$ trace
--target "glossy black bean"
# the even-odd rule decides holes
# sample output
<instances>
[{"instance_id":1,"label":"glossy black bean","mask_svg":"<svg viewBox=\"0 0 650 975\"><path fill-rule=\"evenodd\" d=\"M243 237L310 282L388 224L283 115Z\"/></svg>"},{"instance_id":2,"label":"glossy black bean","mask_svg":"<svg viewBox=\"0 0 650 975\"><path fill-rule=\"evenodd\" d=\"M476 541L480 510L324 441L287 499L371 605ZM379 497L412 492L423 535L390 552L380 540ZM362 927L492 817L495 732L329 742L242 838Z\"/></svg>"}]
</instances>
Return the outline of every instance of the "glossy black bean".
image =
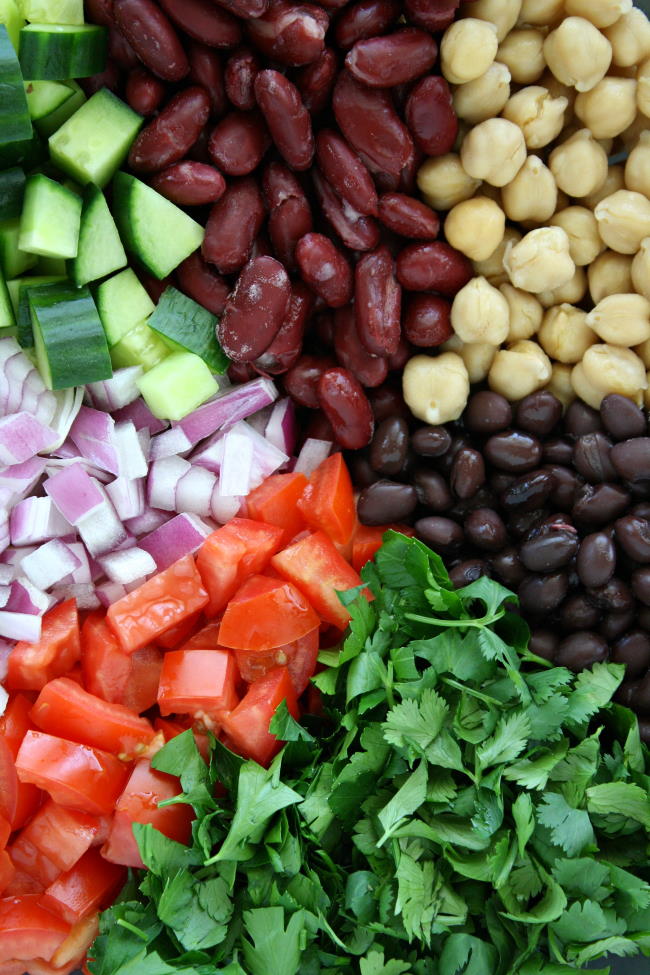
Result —
<instances>
[{"instance_id":1,"label":"glossy black bean","mask_svg":"<svg viewBox=\"0 0 650 975\"><path fill-rule=\"evenodd\" d=\"M437 472L420 468L414 474L414 484L419 502L434 511L440 512L446 511L453 506L453 498L446 480Z\"/></svg>"},{"instance_id":2,"label":"glossy black bean","mask_svg":"<svg viewBox=\"0 0 650 975\"><path fill-rule=\"evenodd\" d=\"M569 582L567 572L558 572L547 575L528 575L518 587L518 593L523 611L529 613L534 617L544 616L558 607L567 594Z\"/></svg>"},{"instance_id":3,"label":"glossy black bean","mask_svg":"<svg viewBox=\"0 0 650 975\"><path fill-rule=\"evenodd\" d=\"M544 519L548 514L548 509L541 509L533 512L519 511L511 513L507 521L507 527L510 534L517 538L522 539L528 537L532 531L537 530Z\"/></svg>"},{"instance_id":4,"label":"glossy black bean","mask_svg":"<svg viewBox=\"0 0 650 975\"><path fill-rule=\"evenodd\" d=\"M408 425L404 419L399 417L389 417L380 422L376 428L370 447L369 456L371 467L379 473L388 476L397 475L403 468L407 456L409 444L409 432Z\"/></svg>"},{"instance_id":5,"label":"glossy black bean","mask_svg":"<svg viewBox=\"0 0 650 975\"><path fill-rule=\"evenodd\" d=\"M570 511L574 504L579 487L584 483L581 477L568 467L557 464L549 464L546 469L553 478L553 485L548 499L550 504L564 512Z\"/></svg>"},{"instance_id":6,"label":"glossy black bean","mask_svg":"<svg viewBox=\"0 0 650 975\"><path fill-rule=\"evenodd\" d=\"M467 428L473 432L481 434L491 434L507 429L512 421L512 409L510 404L504 397L497 393L489 391L480 391L470 397L464 415L464 420Z\"/></svg>"},{"instance_id":7,"label":"glossy black bean","mask_svg":"<svg viewBox=\"0 0 650 975\"><path fill-rule=\"evenodd\" d=\"M635 624L635 608L634 606L627 610L622 612L611 612L606 614L603 618L598 628L602 636L610 643L618 639L631 629Z\"/></svg>"},{"instance_id":8,"label":"glossy black bean","mask_svg":"<svg viewBox=\"0 0 650 975\"><path fill-rule=\"evenodd\" d=\"M453 460L450 475L450 483L455 496L461 499L467 499L473 497L485 482L485 466L483 457L478 451L468 447L464 447L457 452Z\"/></svg>"},{"instance_id":9,"label":"glossy black bean","mask_svg":"<svg viewBox=\"0 0 650 975\"><path fill-rule=\"evenodd\" d=\"M367 525L380 525L392 522L400 522L408 519L415 509L417 504L417 497L415 489L412 485L382 479L369 486L362 491L358 500L357 511L360 523Z\"/></svg>"},{"instance_id":10,"label":"glossy black bean","mask_svg":"<svg viewBox=\"0 0 650 975\"><path fill-rule=\"evenodd\" d=\"M643 501L633 505L629 513L634 516L650 520L650 501Z\"/></svg>"},{"instance_id":11,"label":"glossy black bean","mask_svg":"<svg viewBox=\"0 0 650 975\"><path fill-rule=\"evenodd\" d=\"M628 507L630 500L630 493L621 486L614 484L602 484L594 486L586 484L578 489L575 502L571 512L575 520L589 526L598 526L606 524L622 515Z\"/></svg>"},{"instance_id":12,"label":"glossy black bean","mask_svg":"<svg viewBox=\"0 0 650 975\"><path fill-rule=\"evenodd\" d=\"M456 456L461 450L473 447L470 438L462 434L458 434L453 437L449 448L444 455L438 458L437 463L438 468L446 477L450 478L452 469Z\"/></svg>"},{"instance_id":13,"label":"glossy black bean","mask_svg":"<svg viewBox=\"0 0 650 975\"><path fill-rule=\"evenodd\" d=\"M504 549L491 559L492 568L494 572L505 585L512 589L517 589L526 576L526 571L520 561L517 549L513 546Z\"/></svg>"},{"instance_id":14,"label":"glossy black bean","mask_svg":"<svg viewBox=\"0 0 650 975\"><path fill-rule=\"evenodd\" d=\"M564 426L566 434L573 438L577 438L583 435L603 429L600 416L598 412L579 400L574 400L568 407L564 419Z\"/></svg>"},{"instance_id":15,"label":"glossy black bean","mask_svg":"<svg viewBox=\"0 0 650 975\"><path fill-rule=\"evenodd\" d=\"M634 595L645 605L650 607L650 567L645 566L634 571L631 577L631 584Z\"/></svg>"},{"instance_id":16,"label":"glossy black bean","mask_svg":"<svg viewBox=\"0 0 650 975\"><path fill-rule=\"evenodd\" d=\"M567 440L562 438L547 440L543 443L543 459L546 464L557 464L567 466L571 466L573 455L573 444Z\"/></svg>"},{"instance_id":17,"label":"glossy black bean","mask_svg":"<svg viewBox=\"0 0 650 975\"><path fill-rule=\"evenodd\" d=\"M499 514L492 509L482 507L472 510L466 517L464 523L464 529L467 540L481 550L493 552L499 552L507 542L507 533L506 528Z\"/></svg>"},{"instance_id":18,"label":"glossy black bean","mask_svg":"<svg viewBox=\"0 0 650 975\"><path fill-rule=\"evenodd\" d=\"M650 671L644 675L644 676L638 683L632 695L632 707L636 710L640 711L646 714L650 712Z\"/></svg>"},{"instance_id":19,"label":"glossy black bean","mask_svg":"<svg viewBox=\"0 0 650 975\"><path fill-rule=\"evenodd\" d=\"M562 416L562 404L553 394L547 391L540 391L529 395L519 402L515 416L515 426L541 437L546 436L556 427Z\"/></svg>"},{"instance_id":20,"label":"glossy black bean","mask_svg":"<svg viewBox=\"0 0 650 975\"><path fill-rule=\"evenodd\" d=\"M475 559L463 561L452 567L449 573L452 582L456 588L462 588L470 584L480 577L489 574L487 564L481 560Z\"/></svg>"},{"instance_id":21,"label":"glossy black bean","mask_svg":"<svg viewBox=\"0 0 650 975\"><path fill-rule=\"evenodd\" d=\"M489 485L496 494L501 494L509 488L513 484L516 479L515 475L510 474L498 471L491 472L489 479Z\"/></svg>"},{"instance_id":22,"label":"glossy black bean","mask_svg":"<svg viewBox=\"0 0 650 975\"><path fill-rule=\"evenodd\" d=\"M597 607L590 603L584 594L576 593L567 597L562 604L559 612L560 624L565 632L573 632L578 630L591 629L597 626L601 618L601 613Z\"/></svg>"},{"instance_id":23,"label":"glossy black bean","mask_svg":"<svg viewBox=\"0 0 650 975\"><path fill-rule=\"evenodd\" d=\"M646 419L642 410L631 400L619 394L608 394L601 403L600 413L604 428L615 440L623 440L645 436L647 427Z\"/></svg>"},{"instance_id":24,"label":"glossy black bean","mask_svg":"<svg viewBox=\"0 0 650 975\"><path fill-rule=\"evenodd\" d=\"M590 483L596 484L615 480L617 475L609 457L613 442L601 432L589 433L578 438L574 446L573 459L573 464L576 470Z\"/></svg>"},{"instance_id":25,"label":"glossy black bean","mask_svg":"<svg viewBox=\"0 0 650 975\"><path fill-rule=\"evenodd\" d=\"M520 559L525 567L532 572L552 572L567 565L578 551L579 543L577 532L559 528L558 529L531 539L522 544L519 551Z\"/></svg>"},{"instance_id":26,"label":"glossy black bean","mask_svg":"<svg viewBox=\"0 0 650 975\"><path fill-rule=\"evenodd\" d=\"M638 626L650 634L650 606L648 606L637 604L636 609L636 622Z\"/></svg>"},{"instance_id":27,"label":"glossy black bean","mask_svg":"<svg viewBox=\"0 0 650 975\"><path fill-rule=\"evenodd\" d=\"M432 516L416 520L414 527L418 537L437 552L446 553L457 549L463 544L464 534L460 525L451 519L438 516Z\"/></svg>"},{"instance_id":28,"label":"glossy black bean","mask_svg":"<svg viewBox=\"0 0 650 975\"><path fill-rule=\"evenodd\" d=\"M650 479L650 437L639 437L626 440L615 444L610 455L612 464L620 476L624 479L632 482Z\"/></svg>"},{"instance_id":29,"label":"glossy black bean","mask_svg":"<svg viewBox=\"0 0 650 975\"><path fill-rule=\"evenodd\" d=\"M556 634L549 630L540 628L532 631L529 646L530 651L538 656L553 662L559 644L559 640Z\"/></svg>"},{"instance_id":30,"label":"glossy black bean","mask_svg":"<svg viewBox=\"0 0 650 975\"><path fill-rule=\"evenodd\" d=\"M389 417L398 416L407 420L411 419L411 414L402 396L401 389L387 382L377 387L367 389L366 394L370 401L374 416L377 423Z\"/></svg>"},{"instance_id":31,"label":"glossy black bean","mask_svg":"<svg viewBox=\"0 0 650 975\"><path fill-rule=\"evenodd\" d=\"M629 632L615 642L612 648L610 656L613 662L626 664L626 678L633 679L639 677L650 667L650 636L642 630L635 629Z\"/></svg>"},{"instance_id":32,"label":"glossy black bean","mask_svg":"<svg viewBox=\"0 0 650 975\"><path fill-rule=\"evenodd\" d=\"M484 447L485 457L496 467L500 470L515 474L521 474L535 469L539 464L542 452L539 440L535 436L517 431L510 431L493 435L487 441Z\"/></svg>"},{"instance_id":33,"label":"glossy black bean","mask_svg":"<svg viewBox=\"0 0 650 975\"><path fill-rule=\"evenodd\" d=\"M502 492L500 500L502 507L508 510L518 509L524 511L532 511L543 506L555 487L556 482L552 471L548 469L540 469L518 477Z\"/></svg>"},{"instance_id":34,"label":"glossy black bean","mask_svg":"<svg viewBox=\"0 0 650 975\"><path fill-rule=\"evenodd\" d=\"M634 705L634 697L640 681L627 680L622 682L615 693L614 697L615 701L625 707L632 708Z\"/></svg>"},{"instance_id":35,"label":"glossy black bean","mask_svg":"<svg viewBox=\"0 0 650 975\"><path fill-rule=\"evenodd\" d=\"M591 666L595 663L604 661L607 657L608 651L608 645L601 635L592 631L584 630L572 634L564 638L559 644L555 659L555 663L559 666L564 666L576 672Z\"/></svg>"},{"instance_id":36,"label":"glossy black bean","mask_svg":"<svg viewBox=\"0 0 650 975\"><path fill-rule=\"evenodd\" d=\"M445 454L450 448L452 440L450 433L443 427L439 426L425 426L419 428L412 434L411 441L411 445L416 454L428 457L439 457Z\"/></svg>"},{"instance_id":37,"label":"glossy black bean","mask_svg":"<svg viewBox=\"0 0 650 975\"><path fill-rule=\"evenodd\" d=\"M614 543L608 534L604 532L597 532L586 536L581 542L576 562L576 567L581 583L587 588L595 588L605 585L613 575L616 567L616 551Z\"/></svg>"},{"instance_id":38,"label":"glossy black bean","mask_svg":"<svg viewBox=\"0 0 650 975\"><path fill-rule=\"evenodd\" d=\"M617 577L612 577L604 586L586 590L590 599L602 610L616 612L624 612L632 608L634 604L634 598L630 589L624 581Z\"/></svg>"},{"instance_id":39,"label":"glossy black bean","mask_svg":"<svg viewBox=\"0 0 650 975\"><path fill-rule=\"evenodd\" d=\"M615 524L616 541L627 554L636 562L644 564L650 563L650 523L647 519L632 515L627 515L617 520Z\"/></svg>"},{"instance_id":40,"label":"glossy black bean","mask_svg":"<svg viewBox=\"0 0 650 975\"><path fill-rule=\"evenodd\" d=\"M380 475L374 471L365 452L358 451L354 451L347 456L347 460L354 485L358 488L364 488L380 480Z\"/></svg>"}]
</instances>

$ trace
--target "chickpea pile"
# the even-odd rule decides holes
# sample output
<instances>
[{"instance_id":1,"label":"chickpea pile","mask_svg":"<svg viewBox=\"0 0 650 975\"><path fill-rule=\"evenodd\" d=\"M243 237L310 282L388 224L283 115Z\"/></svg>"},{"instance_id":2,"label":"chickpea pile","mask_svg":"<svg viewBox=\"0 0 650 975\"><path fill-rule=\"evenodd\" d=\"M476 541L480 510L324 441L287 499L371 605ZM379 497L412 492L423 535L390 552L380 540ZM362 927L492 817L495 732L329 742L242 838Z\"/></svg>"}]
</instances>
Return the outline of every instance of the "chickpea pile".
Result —
<instances>
[{"instance_id":1,"label":"chickpea pile","mask_svg":"<svg viewBox=\"0 0 650 975\"><path fill-rule=\"evenodd\" d=\"M450 316L455 335L441 347L439 357L418 355L405 367L404 396L414 415L430 423L456 419L465 407L471 384L487 380L489 387L513 402L546 387L566 404L577 396L596 409L607 394L616 392L650 408L650 21L630 0L475 0L461 6L462 17L447 29L441 43L441 71L453 88L454 106L461 123L455 152L426 160L418 172L418 186L431 207L447 212L443 230L449 243L471 259L477 276L455 296ZM433 388L438 391L432 420Z\"/></svg>"}]
</instances>

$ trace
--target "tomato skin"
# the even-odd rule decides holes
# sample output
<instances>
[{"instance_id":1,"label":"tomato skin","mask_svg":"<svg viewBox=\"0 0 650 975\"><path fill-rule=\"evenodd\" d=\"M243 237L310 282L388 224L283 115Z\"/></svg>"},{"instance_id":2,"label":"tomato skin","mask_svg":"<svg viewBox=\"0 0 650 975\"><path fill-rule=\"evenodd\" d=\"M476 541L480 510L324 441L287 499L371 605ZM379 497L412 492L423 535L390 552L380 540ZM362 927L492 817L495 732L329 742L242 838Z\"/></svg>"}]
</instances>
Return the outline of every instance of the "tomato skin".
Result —
<instances>
[{"instance_id":1,"label":"tomato skin","mask_svg":"<svg viewBox=\"0 0 650 975\"><path fill-rule=\"evenodd\" d=\"M8 820L4 816L0 815L0 850L5 848L11 832L11 826Z\"/></svg>"},{"instance_id":2,"label":"tomato skin","mask_svg":"<svg viewBox=\"0 0 650 975\"><path fill-rule=\"evenodd\" d=\"M288 710L297 720L299 713L295 691L287 667L276 667L260 679L251 684L246 694L238 706L223 718L223 727L229 738L233 749L245 757L253 759L262 765L267 765L283 745L268 729L276 709L282 701L286 700Z\"/></svg>"},{"instance_id":3,"label":"tomato skin","mask_svg":"<svg viewBox=\"0 0 650 975\"><path fill-rule=\"evenodd\" d=\"M10 696L4 714L0 719L0 734L7 743L15 758L23 738L27 730L33 727L30 715L32 704L31 696L21 693L15 693Z\"/></svg>"},{"instance_id":4,"label":"tomato skin","mask_svg":"<svg viewBox=\"0 0 650 975\"><path fill-rule=\"evenodd\" d=\"M15 867L7 851L3 849L0 853L0 896L2 896L14 877L15 873Z\"/></svg>"},{"instance_id":5,"label":"tomato skin","mask_svg":"<svg viewBox=\"0 0 650 975\"><path fill-rule=\"evenodd\" d=\"M110 753L39 732L28 731L21 745L16 761L16 770L21 781L33 783L47 791L56 802L93 815L110 814L127 778L128 768Z\"/></svg>"},{"instance_id":6,"label":"tomato skin","mask_svg":"<svg viewBox=\"0 0 650 975\"><path fill-rule=\"evenodd\" d=\"M243 518L235 518L208 536L197 555L197 565L210 598L206 611L207 617L214 618L225 608L229 600L245 580L252 574L260 573L267 565L272 555L279 550L284 534L282 528Z\"/></svg>"},{"instance_id":7,"label":"tomato skin","mask_svg":"<svg viewBox=\"0 0 650 975\"><path fill-rule=\"evenodd\" d=\"M356 508L351 478L342 454L338 452L326 458L314 471L298 503L298 507L310 529L323 530L335 544L345 546L352 536L356 522Z\"/></svg>"},{"instance_id":8,"label":"tomato skin","mask_svg":"<svg viewBox=\"0 0 650 975\"><path fill-rule=\"evenodd\" d=\"M157 637L157 645L165 650L176 649L189 638L194 631L202 614L199 611Z\"/></svg>"},{"instance_id":9,"label":"tomato skin","mask_svg":"<svg viewBox=\"0 0 650 975\"><path fill-rule=\"evenodd\" d=\"M210 650L219 648L218 636L220 621L216 621L207 624L197 632L178 649L182 650Z\"/></svg>"},{"instance_id":10,"label":"tomato skin","mask_svg":"<svg viewBox=\"0 0 650 975\"><path fill-rule=\"evenodd\" d=\"M51 608L43 617L41 638L35 645L21 641L15 645L9 657L6 687L12 690L40 690L48 680L68 672L80 657L79 620L75 599L70 599Z\"/></svg>"},{"instance_id":11,"label":"tomato skin","mask_svg":"<svg viewBox=\"0 0 650 975\"><path fill-rule=\"evenodd\" d=\"M170 629L205 607L208 601L208 594L204 589L192 554L182 558L110 606L106 615L107 622L114 632L123 651L130 653L142 648Z\"/></svg>"},{"instance_id":12,"label":"tomato skin","mask_svg":"<svg viewBox=\"0 0 650 975\"><path fill-rule=\"evenodd\" d=\"M227 605L219 631L219 640L222 645L237 649L266 650L281 646L301 638L319 624L319 618L301 592L288 582L260 575L248 578Z\"/></svg>"},{"instance_id":13,"label":"tomato skin","mask_svg":"<svg viewBox=\"0 0 650 975\"><path fill-rule=\"evenodd\" d=\"M47 909L73 924L107 906L123 884L126 878L125 868L105 860L97 849L92 848L68 871L60 875L46 890L40 902Z\"/></svg>"},{"instance_id":14,"label":"tomato skin","mask_svg":"<svg viewBox=\"0 0 650 975\"><path fill-rule=\"evenodd\" d=\"M0 962L17 959L27 961L38 956L49 962L55 952L70 932L70 925L61 918L47 910L39 904L37 895L25 895L19 898L5 898L0 900Z\"/></svg>"},{"instance_id":15,"label":"tomato skin","mask_svg":"<svg viewBox=\"0 0 650 975\"><path fill-rule=\"evenodd\" d=\"M35 785L20 781L15 764L15 756L8 740L0 735L0 813L10 824L12 830L20 828L37 810L41 802L42 792Z\"/></svg>"},{"instance_id":16,"label":"tomato skin","mask_svg":"<svg viewBox=\"0 0 650 975\"><path fill-rule=\"evenodd\" d=\"M274 474L266 478L264 482L247 495L245 502L248 515L252 519L281 527L284 531L282 543L286 545L288 541L305 528L305 521L297 505L308 483L306 476L299 472L282 474Z\"/></svg>"},{"instance_id":17,"label":"tomato skin","mask_svg":"<svg viewBox=\"0 0 650 975\"><path fill-rule=\"evenodd\" d=\"M17 841L26 839L54 864L59 872L69 870L91 846L101 841L102 833L105 828L103 821L98 817L62 806L48 798L23 829Z\"/></svg>"},{"instance_id":18,"label":"tomato skin","mask_svg":"<svg viewBox=\"0 0 650 975\"><path fill-rule=\"evenodd\" d=\"M390 524L374 527L358 524L353 537L351 562L355 571L360 572L364 565L371 560L382 545L384 533L388 530L393 530L412 537L416 534L411 527L399 524Z\"/></svg>"},{"instance_id":19,"label":"tomato skin","mask_svg":"<svg viewBox=\"0 0 650 975\"><path fill-rule=\"evenodd\" d=\"M320 626L316 627L299 639L279 647L268 650L254 651L245 649L235 651L238 666L242 677L246 682L251 683L265 676L269 671L278 666L287 666L296 695L300 696L306 688L315 671L319 649L320 635Z\"/></svg>"},{"instance_id":20,"label":"tomato skin","mask_svg":"<svg viewBox=\"0 0 650 975\"><path fill-rule=\"evenodd\" d=\"M236 688L237 670L233 654L225 648L216 648L212 650L189 650L169 651L164 658L158 694L158 705L163 716L173 713L193 713L199 710L209 712L234 709L238 699Z\"/></svg>"},{"instance_id":21,"label":"tomato skin","mask_svg":"<svg viewBox=\"0 0 650 975\"><path fill-rule=\"evenodd\" d=\"M92 612L82 626L82 667L84 688L91 693L107 701L123 705L132 711L139 714L155 704L160 673L162 665L162 653L154 647L148 646L129 655L122 650L113 632L107 624L103 612Z\"/></svg>"}]
</instances>

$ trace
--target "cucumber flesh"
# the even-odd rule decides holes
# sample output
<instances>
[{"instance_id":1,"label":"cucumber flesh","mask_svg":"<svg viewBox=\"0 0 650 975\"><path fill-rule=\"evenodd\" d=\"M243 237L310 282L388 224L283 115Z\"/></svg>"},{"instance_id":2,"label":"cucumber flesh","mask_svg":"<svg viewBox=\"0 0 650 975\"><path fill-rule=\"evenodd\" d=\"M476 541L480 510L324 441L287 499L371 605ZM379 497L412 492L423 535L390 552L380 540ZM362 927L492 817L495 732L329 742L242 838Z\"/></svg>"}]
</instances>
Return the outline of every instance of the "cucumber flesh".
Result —
<instances>
[{"instance_id":1,"label":"cucumber flesh","mask_svg":"<svg viewBox=\"0 0 650 975\"><path fill-rule=\"evenodd\" d=\"M146 320L138 323L116 343L110 349L110 355L114 368L120 368L139 365L146 371L156 366L170 354L170 350L157 333L151 329Z\"/></svg>"},{"instance_id":2,"label":"cucumber flesh","mask_svg":"<svg viewBox=\"0 0 650 975\"><path fill-rule=\"evenodd\" d=\"M25 23L25 18L21 12L20 5L14 0L0 0L0 23L4 24L7 30L9 38L15 51L18 52L20 31Z\"/></svg>"},{"instance_id":3,"label":"cucumber flesh","mask_svg":"<svg viewBox=\"0 0 650 975\"><path fill-rule=\"evenodd\" d=\"M65 122L69 119L86 100L85 94L79 85L73 80L69 80L62 83L70 90L70 97L65 101L56 109L40 119L34 120L34 124L39 133L46 139L55 132Z\"/></svg>"},{"instance_id":4,"label":"cucumber flesh","mask_svg":"<svg viewBox=\"0 0 650 975\"><path fill-rule=\"evenodd\" d=\"M25 88L29 114L33 121L43 118L57 109L71 97L72 93L68 86L56 81L25 81Z\"/></svg>"},{"instance_id":5,"label":"cucumber flesh","mask_svg":"<svg viewBox=\"0 0 650 975\"><path fill-rule=\"evenodd\" d=\"M19 217L22 211L25 187L25 173L20 167L14 167L0 172L0 213L5 219Z\"/></svg>"},{"instance_id":6,"label":"cucumber flesh","mask_svg":"<svg viewBox=\"0 0 650 975\"><path fill-rule=\"evenodd\" d=\"M228 367L229 360L219 345L216 336L217 317L193 300L172 287L167 287L161 296L157 306L149 321L150 327L159 333L173 349L193 352L205 361L212 373L224 373Z\"/></svg>"},{"instance_id":7,"label":"cucumber flesh","mask_svg":"<svg viewBox=\"0 0 650 975\"><path fill-rule=\"evenodd\" d=\"M34 341L28 295L29 289L46 285L64 282L68 279L64 275L34 275L18 278L8 282L13 307L16 321L16 339L23 349L33 349Z\"/></svg>"},{"instance_id":8,"label":"cucumber flesh","mask_svg":"<svg viewBox=\"0 0 650 975\"><path fill-rule=\"evenodd\" d=\"M28 178L20 224L19 248L30 253L47 256L71 258L77 256L82 202L76 194L60 184L41 174L34 174Z\"/></svg>"},{"instance_id":9,"label":"cucumber flesh","mask_svg":"<svg viewBox=\"0 0 650 975\"><path fill-rule=\"evenodd\" d=\"M3 276L0 273L0 338L10 335L16 334L16 320L12 302L7 285Z\"/></svg>"},{"instance_id":10,"label":"cucumber flesh","mask_svg":"<svg viewBox=\"0 0 650 975\"><path fill-rule=\"evenodd\" d=\"M178 421L215 394L218 390L218 385L205 362L193 353L183 351L172 353L138 380L137 385L150 410L157 418Z\"/></svg>"},{"instance_id":11,"label":"cucumber flesh","mask_svg":"<svg viewBox=\"0 0 650 975\"><path fill-rule=\"evenodd\" d=\"M21 251L18 246L20 231L20 217L0 221L0 270L5 278L7 280L19 277L35 265L38 259L37 255Z\"/></svg>"},{"instance_id":12,"label":"cucumber flesh","mask_svg":"<svg viewBox=\"0 0 650 975\"><path fill-rule=\"evenodd\" d=\"M0 145L30 139L32 135L32 128L20 65L5 25L0 23Z\"/></svg>"},{"instance_id":13,"label":"cucumber flesh","mask_svg":"<svg viewBox=\"0 0 650 975\"><path fill-rule=\"evenodd\" d=\"M155 306L145 289L131 269L126 269L101 283L97 289L96 299L98 310L110 347L118 342L139 323L148 318L154 310Z\"/></svg>"},{"instance_id":14,"label":"cucumber flesh","mask_svg":"<svg viewBox=\"0 0 650 975\"><path fill-rule=\"evenodd\" d=\"M102 191L90 183L84 190L77 255L68 263L69 274L74 283L78 286L97 280L127 265L127 259L113 218L111 214Z\"/></svg>"},{"instance_id":15,"label":"cucumber flesh","mask_svg":"<svg viewBox=\"0 0 650 975\"><path fill-rule=\"evenodd\" d=\"M105 27L87 24L78 25L43 23L30 23L20 30L19 58L24 77L35 80L61 80L88 77L105 70L107 51L107 31Z\"/></svg>"},{"instance_id":16,"label":"cucumber flesh","mask_svg":"<svg viewBox=\"0 0 650 975\"><path fill-rule=\"evenodd\" d=\"M23 0L23 10L25 18L29 21L44 24L83 25L84 19L83 0Z\"/></svg>"}]
</instances>

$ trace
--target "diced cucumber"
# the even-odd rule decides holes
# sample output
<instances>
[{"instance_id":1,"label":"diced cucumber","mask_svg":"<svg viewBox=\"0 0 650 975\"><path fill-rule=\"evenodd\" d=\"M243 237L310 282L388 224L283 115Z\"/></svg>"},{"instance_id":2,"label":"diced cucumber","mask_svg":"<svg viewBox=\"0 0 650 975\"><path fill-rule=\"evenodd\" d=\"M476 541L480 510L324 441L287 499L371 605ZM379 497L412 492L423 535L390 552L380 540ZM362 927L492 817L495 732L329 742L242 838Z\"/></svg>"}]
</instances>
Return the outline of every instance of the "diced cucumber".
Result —
<instances>
[{"instance_id":1,"label":"diced cucumber","mask_svg":"<svg viewBox=\"0 0 650 975\"><path fill-rule=\"evenodd\" d=\"M20 224L20 233L18 245L21 250L40 255L70 258L77 254L82 203L81 199L67 188L39 173L30 176L27 181L23 209Z\"/></svg>"},{"instance_id":2,"label":"diced cucumber","mask_svg":"<svg viewBox=\"0 0 650 975\"><path fill-rule=\"evenodd\" d=\"M63 278L67 278L67 266L65 258L59 258L43 256L39 256L37 263L34 268L33 274L53 276Z\"/></svg>"},{"instance_id":3,"label":"diced cucumber","mask_svg":"<svg viewBox=\"0 0 650 975\"><path fill-rule=\"evenodd\" d=\"M149 321L150 327L160 334L174 349L193 352L206 362L212 373L224 373L228 367L229 360L219 345L216 336L217 317L193 300L172 287L167 287L160 298L158 304Z\"/></svg>"},{"instance_id":4,"label":"diced cucumber","mask_svg":"<svg viewBox=\"0 0 650 975\"><path fill-rule=\"evenodd\" d=\"M68 86L60 82L54 81L25 81L25 87L28 109L31 119L35 121L46 116L58 108L71 97L72 93Z\"/></svg>"},{"instance_id":5,"label":"diced cucumber","mask_svg":"<svg viewBox=\"0 0 650 975\"><path fill-rule=\"evenodd\" d=\"M141 181L121 171L116 174L113 185L113 209L120 234L126 246L156 278L163 279L186 258L201 246L204 235L204 228L178 207Z\"/></svg>"},{"instance_id":6,"label":"diced cucumber","mask_svg":"<svg viewBox=\"0 0 650 975\"><path fill-rule=\"evenodd\" d=\"M47 157L47 150L37 132L33 133L28 139L18 140L4 144L0 142L0 168L8 168L19 164L26 171L34 169Z\"/></svg>"},{"instance_id":7,"label":"diced cucumber","mask_svg":"<svg viewBox=\"0 0 650 975\"><path fill-rule=\"evenodd\" d=\"M70 90L70 97L62 103L60 107L42 118L35 120L34 124L39 133L46 139L55 132L65 122L69 119L86 100L85 94L76 81L70 80L62 83Z\"/></svg>"},{"instance_id":8,"label":"diced cucumber","mask_svg":"<svg viewBox=\"0 0 650 975\"><path fill-rule=\"evenodd\" d=\"M91 183L84 190L77 256L69 262L68 272L73 282L78 286L97 280L127 265L127 258L114 221L102 191Z\"/></svg>"},{"instance_id":9,"label":"diced cucumber","mask_svg":"<svg viewBox=\"0 0 650 975\"><path fill-rule=\"evenodd\" d=\"M87 24L80 25L41 23L30 23L20 30L19 58L24 77L31 79L64 80L91 76L104 70L107 56L107 31L105 27Z\"/></svg>"},{"instance_id":10,"label":"diced cucumber","mask_svg":"<svg viewBox=\"0 0 650 975\"><path fill-rule=\"evenodd\" d=\"M84 185L91 182L102 188L107 184L124 159L143 122L143 118L104 87L89 98L49 139L49 147L52 160L62 170Z\"/></svg>"},{"instance_id":11,"label":"diced cucumber","mask_svg":"<svg viewBox=\"0 0 650 975\"><path fill-rule=\"evenodd\" d=\"M148 318L155 306L145 289L131 269L127 269L101 283L97 289L96 300L98 310L107 338L109 346L113 346L138 324Z\"/></svg>"},{"instance_id":12,"label":"diced cucumber","mask_svg":"<svg viewBox=\"0 0 650 975\"><path fill-rule=\"evenodd\" d=\"M16 321L16 335L18 343L25 349L30 349L34 347L34 341L28 295L29 289L67 281L65 275L34 275L17 278L7 282L9 288Z\"/></svg>"},{"instance_id":13,"label":"diced cucumber","mask_svg":"<svg viewBox=\"0 0 650 975\"><path fill-rule=\"evenodd\" d=\"M14 335L16 332L16 321L13 306L7 286L4 278L0 273L0 338L9 335Z\"/></svg>"},{"instance_id":14,"label":"diced cucumber","mask_svg":"<svg viewBox=\"0 0 650 975\"><path fill-rule=\"evenodd\" d=\"M32 134L32 129L20 65L5 25L0 23L0 145L30 139Z\"/></svg>"},{"instance_id":15,"label":"diced cucumber","mask_svg":"<svg viewBox=\"0 0 650 975\"><path fill-rule=\"evenodd\" d=\"M153 368L162 361L170 354L170 350L157 333L152 330L146 321L142 321L137 324L116 343L110 349L111 360L115 369L139 364L146 371Z\"/></svg>"},{"instance_id":16,"label":"diced cucumber","mask_svg":"<svg viewBox=\"0 0 650 975\"><path fill-rule=\"evenodd\" d=\"M4 24L7 29L8 35L13 47L16 52L18 52L20 31L25 23L25 19L16 0L0 0L0 23Z\"/></svg>"},{"instance_id":17,"label":"diced cucumber","mask_svg":"<svg viewBox=\"0 0 650 975\"><path fill-rule=\"evenodd\" d=\"M102 380L112 377L112 367L104 333L92 296L87 288L76 289L71 283L48 285L28 290L35 344L36 360L44 382L50 389L60 389Z\"/></svg>"},{"instance_id":18,"label":"diced cucumber","mask_svg":"<svg viewBox=\"0 0 650 975\"><path fill-rule=\"evenodd\" d=\"M5 219L19 217L22 211L25 186L25 175L21 167L14 167L0 172L0 213Z\"/></svg>"},{"instance_id":19,"label":"diced cucumber","mask_svg":"<svg viewBox=\"0 0 650 975\"><path fill-rule=\"evenodd\" d=\"M34 266L37 261L37 255L21 251L18 246L20 230L20 217L0 221L0 270L7 280L18 277Z\"/></svg>"},{"instance_id":20,"label":"diced cucumber","mask_svg":"<svg viewBox=\"0 0 650 975\"><path fill-rule=\"evenodd\" d=\"M47 24L63 24L80 25L84 23L83 0L23 0L24 17L31 22Z\"/></svg>"},{"instance_id":21,"label":"diced cucumber","mask_svg":"<svg viewBox=\"0 0 650 975\"><path fill-rule=\"evenodd\" d=\"M205 362L193 353L183 351L173 353L139 379L137 385L150 410L157 418L178 421L211 397L218 391L218 385Z\"/></svg>"}]
</instances>

